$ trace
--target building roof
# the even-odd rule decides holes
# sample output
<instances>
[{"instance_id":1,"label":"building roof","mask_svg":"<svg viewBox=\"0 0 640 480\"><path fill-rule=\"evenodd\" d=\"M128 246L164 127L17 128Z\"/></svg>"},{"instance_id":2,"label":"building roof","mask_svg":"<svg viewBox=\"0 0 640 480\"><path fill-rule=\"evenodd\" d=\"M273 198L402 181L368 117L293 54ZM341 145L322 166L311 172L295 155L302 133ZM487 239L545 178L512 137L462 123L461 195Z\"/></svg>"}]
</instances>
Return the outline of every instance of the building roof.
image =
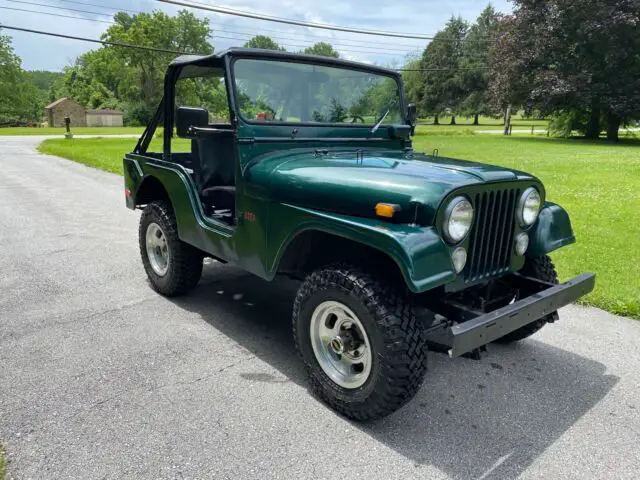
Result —
<instances>
[{"instance_id":1,"label":"building roof","mask_svg":"<svg viewBox=\"0 0 640 480\"><path fill-rule=\"evenodd\" d=\"M64 102L68 100L68 98L67 97L63 97L46 106L45 109L49 109L55 107Z\"/></svg>"},{"instance_id":2,"label":"building roof","mask_svg":"<svg viewBox=\"0 0 640 480\"><path fill-rule=\"evenodd\" d=\"M92 114L101 115L123 115L123 112L118 110L110 109L88 109L87 108L86 113L90 115Z\"/></svg>"}]
</instances>

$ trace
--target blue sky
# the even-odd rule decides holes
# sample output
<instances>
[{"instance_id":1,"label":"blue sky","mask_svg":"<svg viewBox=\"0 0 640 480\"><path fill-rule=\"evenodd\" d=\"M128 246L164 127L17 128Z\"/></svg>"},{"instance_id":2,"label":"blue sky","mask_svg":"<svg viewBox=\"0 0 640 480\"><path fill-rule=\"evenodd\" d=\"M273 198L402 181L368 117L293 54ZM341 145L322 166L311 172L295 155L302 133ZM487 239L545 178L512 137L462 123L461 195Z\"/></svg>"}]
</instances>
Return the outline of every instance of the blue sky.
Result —
<instances>
[{"instance_id":1,"label":"blue sky","mask_svg":"<svg viewBox=\"0 0 640 480\"><path fill-rule=\"evenodd\" d=\"M316 0L227 0L222 4L210 0L198 0L198 2L276 16L360 28L432 35L454 14L472 22L489 1L459 0L406 0L398 3L385 0L320 1ZM280 24L194 10L190 10L200 17L208 17L213 31L211 41L217 50L233 46L240 46L253 35L260 34L269 35L289 50L299 50L317 41L327 41L335 45L343 58L388 65L401 65L407 55L420 53L426 44L423 40L395 39L337 32ZM63 18L0 8L0 22L9 25L93 38L98 38L109 26L110 16L120 9L147 11L159 9L171 14L179 8L152 0L0 0L0 7L47 12L76 17ZM74 63L75 59L84 52L97 47L95 44L4 30L14 38L14 48L21 58L25 69L59 70ZM492 5L499 11L508 12L512 8L508 0L491 0ZM52 7L90 11L102 14L75 12Z\"/></svg>"}]
</instances>

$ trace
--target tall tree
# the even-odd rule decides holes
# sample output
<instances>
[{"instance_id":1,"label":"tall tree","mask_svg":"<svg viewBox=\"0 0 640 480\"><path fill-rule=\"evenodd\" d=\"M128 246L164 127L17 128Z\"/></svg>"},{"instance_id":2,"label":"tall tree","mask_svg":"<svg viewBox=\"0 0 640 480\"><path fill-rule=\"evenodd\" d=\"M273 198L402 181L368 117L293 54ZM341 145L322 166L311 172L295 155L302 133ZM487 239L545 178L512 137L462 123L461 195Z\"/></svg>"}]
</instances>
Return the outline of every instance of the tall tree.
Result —
<instances>
[{"instance_id":1,"label":"tall tree","mask_svg":"<svg viewBox=\"0 0 640 480\"><path fill-rule=\"evenodd\" d=\"M268 50L284 51L285 49L272 39L268 36L262 35L257 35L252 38L244 44L244 47L249 48L265 49Z\"/></svg>"},{"instance_id":2,"label":"tall tree","mask_svg":"<svg viewBox=\"0 0 640 480\"><path fill-rule=\"evenodd\" d=\"M421 102L422 94L421 90L423 83L422 72L420 71L421 63L421 58L414 58L408 60L403 67L402 76L405 97L408 103L413 103L418 104Z\"/></svg>"},{"instance_id":3,"label":"tall tree","mask_svg":"<svg viewBox=\"0 0 640 480\"><path fill-rule=\"evenodd\" d=\"M446 108L453 112L452 123L455 123L455 113L459 108L464 97L464 87L459 68L463 56L464 42L469 25L459 17L452 17L447 23L444 29L438 32L423 52L419 68L424 69L420 105L423 114L434 114L435 123L439 122L438 117Z\"/></svg>"},{"instance_id":4,"label":"tall tree","mask_svg":"<svg viewBox=\"0 0 640 480\"><path fill-rule=\"evenodd\" d=\"M607 126L607 139L617 140L619 127L622 122L640 113L640 4L640 0L514 0L515 8L513 15L506 17L494 48L491 77L491 93L496 102L504 104L511 102L538 108L545 114L572 111L586 113L590 119L584 129L588 138L599 137L602 118Z\"/></svg>"},{"instance_id":5,"label":"tall tree","mask_svg":"<svg viewBox=\"0 0 640 480\"><path fill-rule=\"evenodd\" d=\"M171 17L160 11L132 15L122 12L117 13L114 17L116 24L108 28L102 38L109 41L126 43L196 54L208 54L213 52L213 47L208 41L210 34L208 19L200 19L186 10L180 10L177 16ZM167 64L176 56L172 54L114 47L107 47L108 52L114 52L117 58L101 58L100 61L109 62L123 61L127 66L126 73L130 77L123 83L123 78L118 78L118 86L127 85L125 96L129 101L138 102L149 115L154 110L162 95L163 78Z\"/></svg>"},{"instance_id":6,"label":"tall tree","mask_svg":"<svg viewBox=\"0 0 640 480\"><path fill-rule=\"evenodd\" d=\"M499 29L501 17L492 6L488 5L482 12L476 21L469 29L464 41L459 73L462 80L462 88L464 92L464 97L459 105L462 113L474 116L474 124L478 124L478 115L491 115L495 112L488 94L489 73L491 45L495 39Z\"/></svg>"},{"instance_id":7,"label":"tall tree","mask_svg":"<svg viewBox=\"0 0 640 480\"><path fill-rule=\"evenodd\" d=\"M36 87L31 83L21 67L21 59L14 52L10 36L0 35L0 121L7 122L19 120L38 120L42 115L40 108L41 103Z\"/></svg>"},{"instance_id":8,"label":"tall tree","mask_svg":"<svg viewBox=\"0 0 640 480\"><path fill-rule=\"evenodd\" d=\"M332 45L326 42L316 42L313 46L305 48L304 51L305 54L309 54L330 57L339 58L339 53L334 49Z\"/></svg>"}]
</instances>

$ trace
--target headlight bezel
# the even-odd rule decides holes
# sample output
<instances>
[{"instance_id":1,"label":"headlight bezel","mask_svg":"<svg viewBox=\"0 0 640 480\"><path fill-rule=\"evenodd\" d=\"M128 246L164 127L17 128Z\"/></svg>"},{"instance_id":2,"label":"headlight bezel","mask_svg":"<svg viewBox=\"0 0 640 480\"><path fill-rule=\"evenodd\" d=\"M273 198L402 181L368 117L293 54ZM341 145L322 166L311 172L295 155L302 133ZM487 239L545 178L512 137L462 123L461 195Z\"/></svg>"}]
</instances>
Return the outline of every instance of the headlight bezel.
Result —
<instances>
[{"instance_id":1,"label":"headlight bezel","mask_svg":"<svg viewBox=\"0 0 640 480\"><path fill-rule=\"evenodd\" d=\"M518 222L521 228L527 229L534 225L538 218L542 207L542 196L539 190L536 187L532 186L525 190L518 201L518 207L516 211L517 215ZM529 223L525 217L525 210L527 202L529 198L532 194L536 194L538 199L538 205L535 214Z\"/></svg>"},{"instance_id":2,"label":"headlight bezel","mask_svg":"<svg viewBox=\"0 0 640 480\"><path fill-rule=\"evenodd\" d=\"M457 245L464 241L467 237L472 228L475 217L475 210L470 200L465 195L460 195L453 198L448 204L444 212L442 224L443 235L446 241L451 245ZM451 222L454 211L460 204L467 204L470 208L471 213L466 230L463 235L453 236L450 230Z\"/></svg>"}]
</instances>

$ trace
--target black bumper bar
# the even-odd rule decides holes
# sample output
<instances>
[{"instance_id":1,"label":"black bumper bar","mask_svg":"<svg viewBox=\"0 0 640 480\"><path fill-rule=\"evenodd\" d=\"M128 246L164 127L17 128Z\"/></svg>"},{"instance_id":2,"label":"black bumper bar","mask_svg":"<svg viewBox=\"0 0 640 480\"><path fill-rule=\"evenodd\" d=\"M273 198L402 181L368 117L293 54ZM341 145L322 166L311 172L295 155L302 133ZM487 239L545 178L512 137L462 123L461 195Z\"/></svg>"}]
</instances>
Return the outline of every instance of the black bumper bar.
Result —
<instances>
[{"instance_id":1,"label":"black bumper bar","mask_svg":"<svg viewBox=\"0 0 640 480\"><path fill-rule=\"evenodd\" d=\"M456 357L472 351L539 319L551 313L585 295L593 290L595 285L595 274L585 273L574 278L562 284L549 287L504 307L452 326L450 332L452 338L451 347L448 351L450 357Z\"/></svg>"}]
</instances>

